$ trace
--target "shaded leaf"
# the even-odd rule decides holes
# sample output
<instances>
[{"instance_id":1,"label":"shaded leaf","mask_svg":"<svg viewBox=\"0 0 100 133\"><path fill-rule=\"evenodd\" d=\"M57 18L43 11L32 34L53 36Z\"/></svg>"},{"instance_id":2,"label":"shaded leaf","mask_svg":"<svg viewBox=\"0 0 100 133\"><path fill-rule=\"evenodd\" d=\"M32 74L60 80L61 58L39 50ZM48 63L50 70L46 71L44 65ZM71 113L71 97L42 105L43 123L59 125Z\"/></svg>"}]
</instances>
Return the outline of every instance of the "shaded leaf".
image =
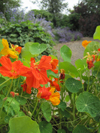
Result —
<instances>
[{"instance_id":1,"label":"shaded leaf","mask_svg":"<svg viewBox=\"0 0 100 133\"><path fill-rule=\"evenodd\" d=\"M46 121L41 121L39 124L40 132L43 133L52 133L52 127L51 123L47 123Z\"/></svg>"},{"instance_id":2,"label":"shaded leaf","mask_svg":"<svg viewBox=\"0 0 100 133\"><path fill-rule=\"evenodd\" d=\"M48 102L44 102L43 104L42 102L41 108L44 116L48 122L51 120L51 107L49 103Z\"/></svg>"},{"instance_id":3,"label":"shaded leaf","mask_svg":"<svg viewBox=\"0 0 100 133\"><path fill-rule=\"evenodd\" d=\"M97 97L92 94L88 92L84 92L80 94L76 101L76 107L79 112L85 112L89 113L92 117L97 117L95 116L99 113L97 112L100 112L100 101Z\"/></svg>"},{"instance_id":4,"label":"shaded leaf","mask_svg":"<svg viewBox=\"0 0 100 133\"><path fill-rule=\"evenodd\" d=\"M65 85L68 90L69 91L73 93L75 93L79 92L80 89L82 89L82 83L79 81L73 78L68 78L65 83Z\"/></svg>"},{"instance_id":5,"label":"shaded leaf","mask_svg":"<svg viewBox=\"0 0 100 133\"><path fill-rule=\"evenodd\" d=\"M83 125L78 125L73 131L72 133L90 133L90 131L88 131L88 129Z\"/></svg>"}]
</instances>

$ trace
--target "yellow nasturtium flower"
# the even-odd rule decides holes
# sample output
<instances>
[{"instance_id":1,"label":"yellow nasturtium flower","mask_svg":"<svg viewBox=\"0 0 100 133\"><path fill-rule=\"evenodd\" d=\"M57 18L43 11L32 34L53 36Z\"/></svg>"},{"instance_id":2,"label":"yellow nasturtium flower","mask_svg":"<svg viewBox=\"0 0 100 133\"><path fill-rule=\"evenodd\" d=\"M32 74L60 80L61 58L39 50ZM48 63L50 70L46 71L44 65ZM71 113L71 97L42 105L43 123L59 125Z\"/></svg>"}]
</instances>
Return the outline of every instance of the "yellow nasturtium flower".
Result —
<instances>
[{"instance_id":1,"label":"yellow nasturtium flower","mask_svg":"<svg viewBox=\"0 0 100 133\"><path fill-rule=\"evenodd\" d=\"M16 47L18 47L16 44L15 49L11 44L11 48L9 48L9 45L7 40L6 39L2 39L3 48L0 53L1 54L6 56L10 56L11 58L18 59L18 54L19 54L16 50L15 51Z\"/></svg>"}]
</instances>

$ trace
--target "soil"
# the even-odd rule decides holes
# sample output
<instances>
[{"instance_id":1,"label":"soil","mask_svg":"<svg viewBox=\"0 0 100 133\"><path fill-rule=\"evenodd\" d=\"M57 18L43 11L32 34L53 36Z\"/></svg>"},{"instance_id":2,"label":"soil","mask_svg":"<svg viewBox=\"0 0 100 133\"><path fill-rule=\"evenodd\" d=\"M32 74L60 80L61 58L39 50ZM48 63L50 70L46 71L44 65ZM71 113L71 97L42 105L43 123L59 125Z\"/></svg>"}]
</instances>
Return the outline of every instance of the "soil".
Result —
<instances>
[{"instance_id":1,"label":"soil","mask_svg":"<svg viewBox=\"0 0 100 133\"><path fill-rule=\"evenodd\" d=\"M75 65L75 61L78 59L82 59L83 57L84 49L85 49L82 45L82 41L86 40L89 41L97 41L99 40L95 40L91 37L85 37L81 38L81 40L75 41L64 43L60 43L55 46L54 47L55 51L56 49L58 59L59 59L61 63L63 60L60 55L60 48L64 45L66 45L71 49L72 53L71 62L74 66Z\"/></svg>"}]
</instances>

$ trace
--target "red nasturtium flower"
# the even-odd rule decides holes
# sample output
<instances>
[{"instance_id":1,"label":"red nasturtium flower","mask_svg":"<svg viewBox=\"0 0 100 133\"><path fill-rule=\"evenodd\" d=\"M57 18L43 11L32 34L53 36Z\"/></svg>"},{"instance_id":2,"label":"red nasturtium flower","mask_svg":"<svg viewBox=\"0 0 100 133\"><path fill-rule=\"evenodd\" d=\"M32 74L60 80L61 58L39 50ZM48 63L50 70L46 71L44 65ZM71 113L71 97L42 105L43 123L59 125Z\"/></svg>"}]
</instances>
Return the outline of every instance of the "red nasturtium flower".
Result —
<instances>
[{"instance_id":1,"label":"red nasturtium flower","mask_svg":"<svg viewBox=\"0 0 100 133\"><path fill-rule=\"evenodd\" d=\"M48 100L50 97L51 93L48 88L45 88L45 86L43 87L39 87L37 95L38 98L40 98Z\"/></svg>"},{"instance_id":2,"label":"red nasturtium flower","mask_svg":"<svg viewBox=\"0 0 100 133\"><path fill-rule=\"evenodd\" d=\"M31 87L27 86L26 82L25 82L20 86L24 89L22 90L27 92L25 93L31 94Z\"/></svg>"},{"instance_id":3,"label":"red nasturtium flower","mask_svg":"<svg viewBox=\"0 0 100 133\"><path fill-rule=\"evenodd\" d=\"M47 84L47 83L49 80L47 76L47 74L46 70L51 69L51 63L50 65L51 59L51 57L49 56L44 56L46 55L42 56L41 60L39 61L41 62L35 62L35 60L33 57L31 60L31 64L29 70L30 68L30 70L27 75L26 78L26 83L30 89L32 86L33 88L37 88L41 85L39 84Z\"/></svg>"},{"instance_id":4,"label":"red nasturtium flower","mask_svg":"<svg viewBox=\"0 0 100 133\"><path fill-rule=\"evenodd\" d=\"M29 69L28 67L24 66L22 62L21 61L17 61L11 62L11 60L5 56L2 56L0 59L0 64L3 66L0 66L0 73L4 76L6 76L12 79L15 79L19 77L20 76L24 76L24 74L26 74Z\"/></svg>"},{"instance_id":5,"label":"red nasturtium flower","mask_svg":"<svg viewBox=\"0 0 100 133\"><path fill-rule=\"evenodd\" d=\"M52 61L51 59L51 63L52 69L51 70L55 73L57 74L58 73L58 69L57 71L56 68L58 64L58 60L57 59L53 59Z\"/></svg>"},{"instance_id":6,"label":"red nasturtium flower","mask_svg":"<svg viewBox=\"0 0 100 133\"><path fill-rule=\"evenodd\" d=\"M82 45L85 49L89 43L93 41L89 41L85 40L82 42Z\"/></svg>"},{"instance_id":7,"label":"red nasturtium flower","mask_svg":"<svg viewBox=\"0 0 100 133\"><path fill-rule=\"evenodd\" d=\"M100 53L100 48L98 50Z\"/></svg>"},{"instance_id":8,"label":"red nasturtium flower","mask_svg":"<svg viewBox=\"0 0 100 133\"><path fill-rule=\"evenodd\" d=\"M87 58L88 69L90 69L94 66L93 62L95 61L95 55L93 55L89 58L91 59Z\"/></svg>"},{"instance_id":9,"label":"red nasturtium flower","mask_svg":"<svg viewBox=\"0 0 100 133\"><path fill-rule=\"evenodd\" d=\"M57 91L60 91L60 86L58 82L58 78L54 78L55 80L54 81L50 80L49 79L50 85L51 87L55 87Z\"/></svg>"},{"instance_id":10,"label":"red nasturtium flower","mask_svg":"<svg viewBox=\"0 0 100 133\"><path fill-rule=\"evenodd\" d=\"M19 55L21 53L22 47L19 47L21 46L11 44L11 48L13 51L17 51Z\"/></svg>"}]
</instances>

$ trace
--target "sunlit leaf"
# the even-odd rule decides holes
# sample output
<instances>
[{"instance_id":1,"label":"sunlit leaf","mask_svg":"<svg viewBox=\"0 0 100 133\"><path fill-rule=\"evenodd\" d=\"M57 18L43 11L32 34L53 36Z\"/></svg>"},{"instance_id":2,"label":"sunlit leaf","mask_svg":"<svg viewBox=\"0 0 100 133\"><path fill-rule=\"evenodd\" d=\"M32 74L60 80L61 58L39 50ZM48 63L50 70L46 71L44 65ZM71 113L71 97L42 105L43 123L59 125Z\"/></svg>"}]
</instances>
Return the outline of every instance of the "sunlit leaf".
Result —
<instances>
[{"instance_id":1,"label":"sunlit leaf","mask_svg":"<svg viewBox=\"0 0 100 133\"><path fill-rule=\"evenodd\" d=\"M63 45L60 50L61 57L62 57L64 61L72 62L71 61L72 52L68 46L64 45Z\"/></svg>"},{"instance_id":2,"label":"sunlit leaf","mask_svg":"<svg viewBox=\"0 0 100 133\"><path fill-rule=\"evenodd\" d=\"M93 35L93 39L99 39L100 41L100 26L97 26L94 34Z\"/></svg>"},{"instance_id":3,"label":"sunlit leaf","mask_svg":"<svg viewBox=\"0 0 100 133\"><path fill-rule=\"evenodd\" d=\"M31 120L31 118L27 116L20 116L22 117L18 117L10 119L9 124L10 129L9 133L40 133L39 127L37 123L35 121Z\"/></svg>"}]
</instances>

